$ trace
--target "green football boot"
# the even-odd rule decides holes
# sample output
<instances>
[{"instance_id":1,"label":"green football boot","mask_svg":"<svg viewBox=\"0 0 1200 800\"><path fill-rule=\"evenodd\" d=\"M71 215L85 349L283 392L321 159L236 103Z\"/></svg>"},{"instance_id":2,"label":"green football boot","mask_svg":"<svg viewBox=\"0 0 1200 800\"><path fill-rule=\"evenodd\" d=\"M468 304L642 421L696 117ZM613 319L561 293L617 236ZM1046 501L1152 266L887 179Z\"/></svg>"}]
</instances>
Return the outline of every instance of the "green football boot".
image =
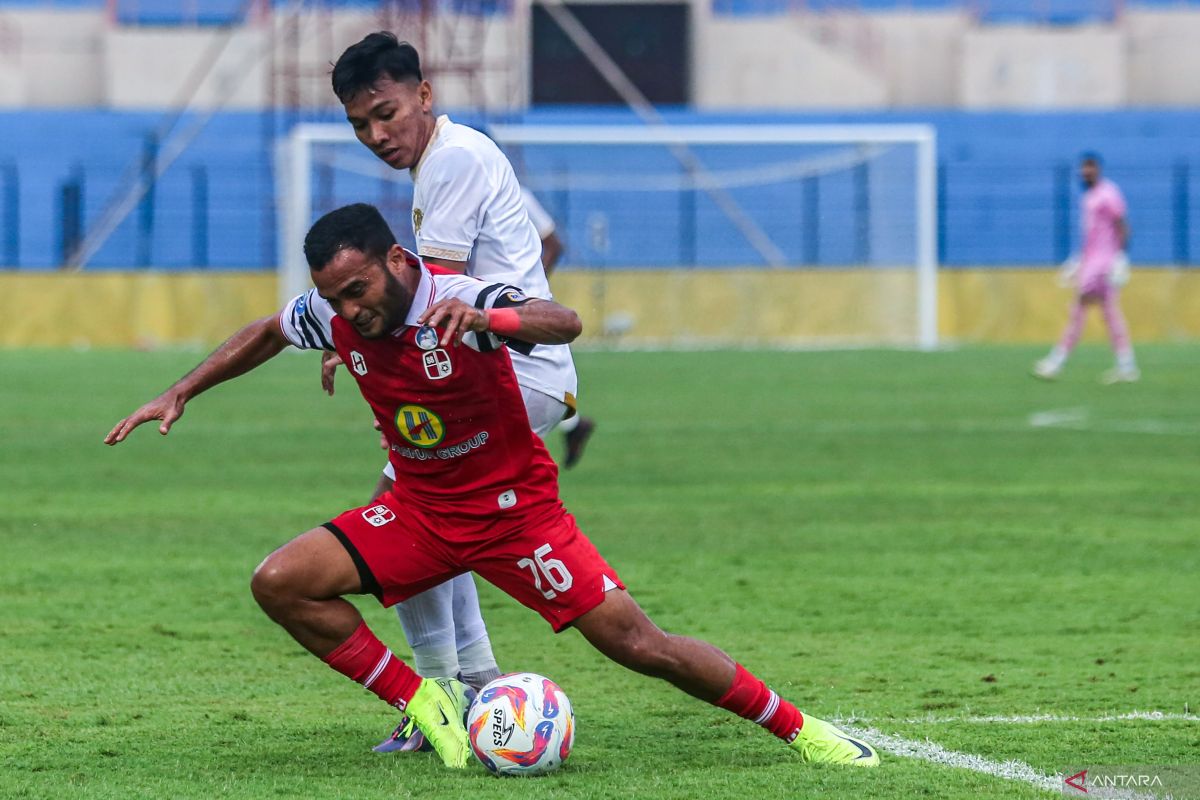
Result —
<instances>
[{"instance_id":1,"label":"green football boot","mask_svg":"<svg viewBox=\"0 0 1200 800\"><path fill-rule=\"evenodd\" d=\"M467 766L469 759L469 745L464 719L468 706L468 687L457 680L445 678L425 678L405 710L447 767L461 769Z\"/></svg>"},{"instance_id":2,"label":"green football boot","mask_svg":"<svg viewBox=\"0 0 1200 800\"><path fill-rule=\"evenodd\" d=\"M830 723L805 714L803 725L797 737L789 746L799 752L804 761L811 763L825 763L858 766L878 766L879 758L875 749L868 744L848 735Z\"/></svg>"}]
</instances>

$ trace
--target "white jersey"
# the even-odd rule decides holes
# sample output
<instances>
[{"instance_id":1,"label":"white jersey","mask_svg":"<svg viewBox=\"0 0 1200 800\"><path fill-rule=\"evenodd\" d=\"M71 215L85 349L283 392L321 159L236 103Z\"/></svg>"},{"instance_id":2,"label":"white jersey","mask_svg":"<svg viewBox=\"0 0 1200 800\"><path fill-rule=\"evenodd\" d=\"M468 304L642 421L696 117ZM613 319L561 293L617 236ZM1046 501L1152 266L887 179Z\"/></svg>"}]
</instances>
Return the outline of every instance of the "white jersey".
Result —
<instances>
[{"instance_id":1,"label":"white jersey","mask_svg":"<svg viewBox=\"0 0 1200 800\"><path fill-rule=\"evenodd\" d=\"M556 224L553 218L545 209L537 199L534 194L524 187L521 187L523 201L530 219L534 226L540 240L544 240L556 231Z\"/></svg>"},{"instance_id":2,"label":"white jersey","mask_svg":"<svg viewBox=\"0 0 1200 800\"><path fill-rule=\"evenodd\" d=\"M512 165L491 139L474 129L453 123L444 115L439 117L432 137L416 166L411 169L413 184L413 230L419 256L466 262L466 274L487 281L519 286L530 297L553 299L541 260L541 240L529 216ZM578 381L568 345L540 346L528 356L512 351L513 364L521 386L541 392L573 406Z\"/></svg>"}]
</instances>

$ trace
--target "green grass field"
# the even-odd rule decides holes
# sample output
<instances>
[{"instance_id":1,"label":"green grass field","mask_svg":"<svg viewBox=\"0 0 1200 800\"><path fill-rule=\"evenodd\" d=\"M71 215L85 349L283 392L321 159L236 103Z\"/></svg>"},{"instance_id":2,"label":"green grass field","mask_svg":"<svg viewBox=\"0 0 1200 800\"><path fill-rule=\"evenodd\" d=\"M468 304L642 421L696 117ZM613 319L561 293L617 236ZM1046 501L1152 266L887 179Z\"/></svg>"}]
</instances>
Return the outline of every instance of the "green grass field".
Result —
<instances>
[{"instance_id":1,"label":"green grass field","mask_svg":"<svg viewBox=\"0 0 1200 800\"><path fill-rule=\"evenodd\" d=\"M1200 764L1200 679L1200 347L1143 347L1141 385L1102 387L1095 380L1109 358L1100 348L1083 349L1059 384L1036 383L1025 372L1039 352L1029 348L981 348L931 354L896 352L579 354L587 411L601 423L584 463L561 479L566 503L655 620L670 630L708 637L816 715L1000 762L1017 760L1051 777L1070 764ZM365 499L382 461L363 406L346 375L334 400L319 393L315 356L288 356L194 401L167 440L148 427L114 450L100 444L112 424L197 362L200 352L0 352L0 798L795 798L1016 798L1049 796L1032 785L889 753L878 770L808 767L759 729L601 660L571 631L556 638L539 618L485 584L480 592L502 668L548 673L571 695L580 724L575 753L561 772L536 780L494 780L481 768L450 774L427 755L379 757L368 749L392 727L394 712L305 653L259 611L247 589L251 570L271 548ZM366 618L399 653L408 652L393 614L363 600ZM1104 719L1132 711L1162 711L1165 720ZM979 719L1036 714L1055 716L1046 722Z\"/></svg>"}]
</instances>

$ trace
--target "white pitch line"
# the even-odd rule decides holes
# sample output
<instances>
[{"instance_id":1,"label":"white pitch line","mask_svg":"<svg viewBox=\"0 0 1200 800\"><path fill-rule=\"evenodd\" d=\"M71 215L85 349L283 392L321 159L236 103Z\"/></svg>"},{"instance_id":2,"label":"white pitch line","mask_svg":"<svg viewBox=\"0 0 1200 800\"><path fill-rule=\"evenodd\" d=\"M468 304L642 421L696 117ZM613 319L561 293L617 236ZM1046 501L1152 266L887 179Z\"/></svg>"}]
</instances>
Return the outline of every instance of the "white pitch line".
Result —
<instances>
[{"instance_id":1,"label":"white pitch line","mask_svg":"<svg viewBox=\"0 0 1200 800\"><path fill-rule=\"evenodd\" d=\"M1200 714L1153 711L1132 711L1123 713L1089 716L1064 715L1058 714L1000 715L931 716L903 719L871 718L852 716L844 719L847 724L860 723L886 724L891 723L920 725L965 723L970 724L1027 724L1081 722L1086 723L1095 723L1119 721L1175 721L1200 722Z\"/></svg>"},{"instance_id":2,"label":"white pitch line","mask_svg":"<svg viewBox=\"0 0 1200 800\"><path fill-rule=\"evenodd\" d=\"M1028 418L1029 427L1040 428L1050 427L1069 428L1083 428L1087 426L1088 418L1088 409L1081 407L1056 409L1032 412Z\"/></svg>"},{"instance_id":3,"label":"white pitch line","mask_svg":"<svg viewBox=\"0 0 1200 800\"><path fill-rule=\"evenodd\" d=\"M1020 760L996 761L979 755L951 750L928 740L922 742L884 733L873 728L843 725L845 730L890 753L939 765L968 770L1011 781L1024 783L1040 790L1061 796L1065 778L1060 775L1050 776ZM1130 800L1157 800L1155 795L1142 793L1122 792L1118 795L1105 795Z\"/></svg>"},{"instance_id":4,"label":"white pitch line","mask_svg":"<svg viewBox=\"0 0 1200 800\"><path fill-rule=\"evenodd\" d=\"M1181 421L1172 421L1149 419L1105 420L1093 421L1087 408L1081 407L1063 408L1031 412L1027 419L1028 427L1036 429L1049 428L1077 431L1090 431L1102 433L1119 433L1173 436L1189 436L1200 434L1200 424Z\"/></svg>"},{"instance_id":5,"label":"white pitch line","mask_svg":"<svg viewBox=\"0 0 1200 800\"><path fill-rule=\"evenodd\" d=\"M886 751L903 757L921 760L935 764L968 770L1007 780L1025 783L1043 791L1061 793L1063 782L1061 777L1048 775L1021 761L1015 760L1000 762L978 755L950 750L930 741L921 742L883 733L873 728L865 728L854 726L842 726L849 732Z\"/></svg>"}]
</instances>

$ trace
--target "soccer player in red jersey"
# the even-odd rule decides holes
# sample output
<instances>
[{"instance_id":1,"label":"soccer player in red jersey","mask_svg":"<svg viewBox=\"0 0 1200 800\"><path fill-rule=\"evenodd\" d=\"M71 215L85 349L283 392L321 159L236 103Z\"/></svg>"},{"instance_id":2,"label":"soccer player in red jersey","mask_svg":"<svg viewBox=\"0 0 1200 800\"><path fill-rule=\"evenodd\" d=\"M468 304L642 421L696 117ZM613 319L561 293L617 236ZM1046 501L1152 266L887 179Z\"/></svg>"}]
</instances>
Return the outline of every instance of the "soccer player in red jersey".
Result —
<instances>
[{"instance_id":1,"label":"soccer player in red jersey","mask_svg":"<svg viewBox=\"0 0 1200 800\"><path fill-rule=\"evenodd\" d=\"M535 345L568 343L581 333L576 313L549 300L529 299L516 287L430 269L398 245L376 208L361 203L333 211L313 224L304 245L316 288L294 299L280 312L247 325L161 395L116 424L104 442L117 445L145 421L160 420L159 432L166 435L194 395L262 364L288 346L334 350L344 359L390 443L390 460L401 479L368 506L352 509L302 534L267 556L252 575L251 590L263 610L312 654L413 718L448 767L466 767L470 750L465 729L466 687L454 679L420 677L376 639L346 595L371 593L386 607L453 576L473 570L543 617L558 631L574 626L601 653L632 670L668 681L687 693L760 724L797 750L805 761L873 766L879 760L872 747L817 718L805 715L711 643L663 632L648 618L559 501L555 463L531 429L505 341Z\"/></svg>"}]
</instances>

